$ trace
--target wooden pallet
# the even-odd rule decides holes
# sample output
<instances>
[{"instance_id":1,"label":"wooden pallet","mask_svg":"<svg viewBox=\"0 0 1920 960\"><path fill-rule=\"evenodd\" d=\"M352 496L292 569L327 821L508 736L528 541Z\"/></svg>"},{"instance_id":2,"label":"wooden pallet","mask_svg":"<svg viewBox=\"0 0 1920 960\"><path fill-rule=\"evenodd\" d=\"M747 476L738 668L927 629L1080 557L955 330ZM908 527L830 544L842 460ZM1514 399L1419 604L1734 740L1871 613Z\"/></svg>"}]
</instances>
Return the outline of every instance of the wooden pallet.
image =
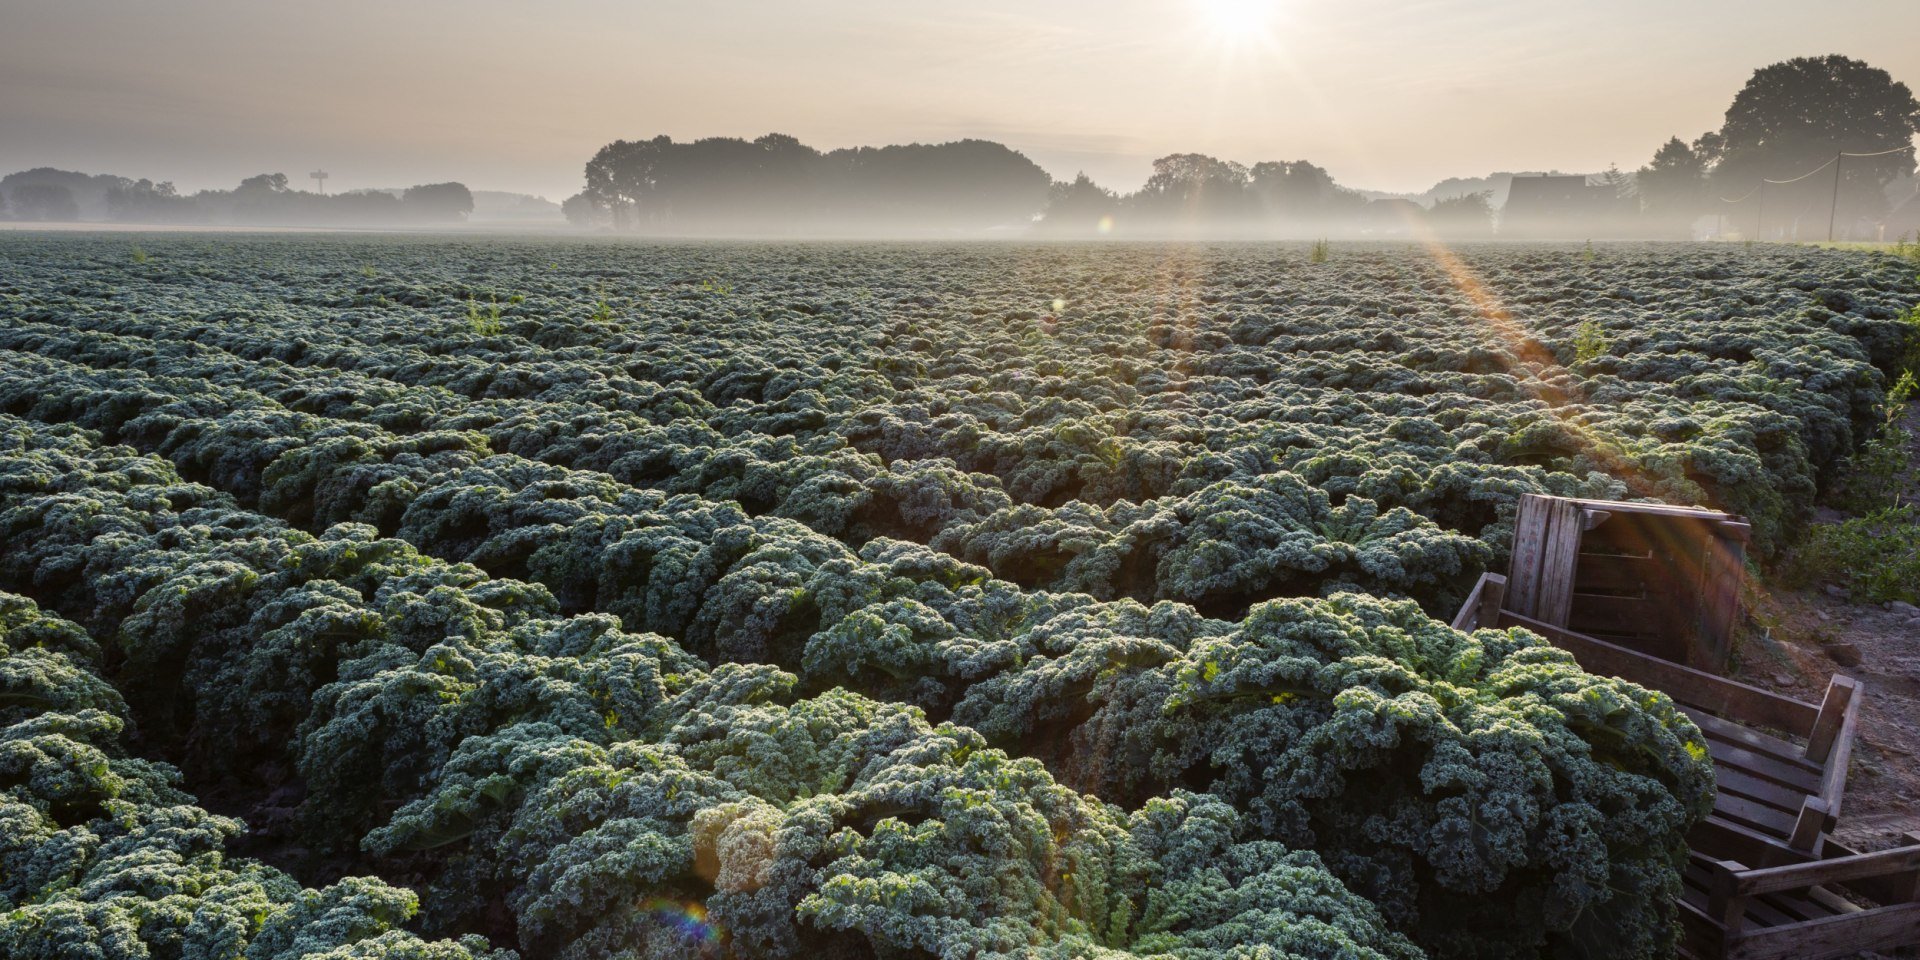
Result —
<instances>
[{"instance_id":1,"label":"wooden pallet","mask_svg":"<svg viewBox=\"0 0 1920 960\"><path fill-rule=\"evenodd\" d=\"M1724 672L1740 610L1740 575L1751 530L1743 518L1718 511L1651 504L1550 497L1523 494L1516 517L1506 607L1523 616L1704 670Z\"/></svg>"},{"instance_id":2,"label":"wooden pallet","mask_svg":"<svg viewBox=\"0 0 1920 960\"><path fill-rule=\"evenodd\" d=\"M1720 859L1695 851L1684 873L1680 906L1686 956L1703 960L1827 960L1869 950L1891 950L1920 943L1920 834L1907 834L1904 845L1873 853L1858 853L1829 841L1822 855L1766 867L1751 867L1736 859ZM1764 845L1755 852L1770 853L1773 848Z\"/></svg>"},{"instance_id":3,"label":"wooden pallet","mask_svg":"<svg viewBox=\"0 0 1920 960\"><path fill-rule=\"evenodd\" d=\"M1894 855L1856 854L1828 838L1839 815L1862 701L1861 685L1850 677L1834 676L1820 705L1809 704L1507 610L1507 578L1484 574L1452 624L1459 629L1522 627L1571 652L1585 670L1626 679L1668 694L1705 734L1717 781L1714 811L1689 839L1692 854L1681 904L1689 955L1700 958L1830 957L1878 947L1920 944L1919 846Z\"/></svg>"}]
</instances>

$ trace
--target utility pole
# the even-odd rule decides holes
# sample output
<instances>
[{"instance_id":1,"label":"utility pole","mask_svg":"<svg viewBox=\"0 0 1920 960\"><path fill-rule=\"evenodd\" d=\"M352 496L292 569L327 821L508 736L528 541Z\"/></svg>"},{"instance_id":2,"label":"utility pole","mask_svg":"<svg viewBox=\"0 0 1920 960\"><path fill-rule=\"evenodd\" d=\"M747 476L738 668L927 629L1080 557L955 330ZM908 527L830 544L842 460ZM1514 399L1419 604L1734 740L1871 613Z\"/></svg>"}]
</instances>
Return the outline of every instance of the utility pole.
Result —
<instances>
[{"instance_id":1,"label":"utility pole","mask_svg":"<svg viewBox=\"0 0 1920 960\"><path fill-rule=\"evenodd\" d=\"M319 193L324 194L325 187L324 185L330 174L323 170L314 170L309 176L316 181Z\"/></svg>"},{"instance_id":2,"label":"utility pole","mask_svg":"<svg viewBox=\"0 0 1920 960\"><path fill-rule=\"evenodd\" d=\"M1757 189L1758 203L1757 201L1755 238L1764 240L1764 206L1766 182L1764 178Z\"/></svg>"},{"instance_id":3,"label":"utility pole","mask_svg":"<svg viewBox=\"0 0 1920 960\"><path fill-rule=\"evenodd\" d=\"M1833 242L1835 222L1837 211L1837 200L1841 169L1843 163L1844 153L1837 151L1834 161L1835 170L1830 208L1828 243Z\"/></svg>"}]
</instances>

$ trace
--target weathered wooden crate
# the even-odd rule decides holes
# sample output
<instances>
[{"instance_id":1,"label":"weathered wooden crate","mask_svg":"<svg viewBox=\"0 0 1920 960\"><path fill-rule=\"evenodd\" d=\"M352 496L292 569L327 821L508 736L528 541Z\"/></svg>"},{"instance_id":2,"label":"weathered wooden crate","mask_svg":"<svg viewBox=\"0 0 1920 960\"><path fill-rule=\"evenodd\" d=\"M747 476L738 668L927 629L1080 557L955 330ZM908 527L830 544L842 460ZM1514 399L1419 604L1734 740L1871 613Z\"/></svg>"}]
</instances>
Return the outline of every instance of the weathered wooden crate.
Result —
<instances>
[{"instance_id":1,"label":"weathered wooden crate","mask_svg":"<svg viewBox=\"0 0 1920 960\"><path fill-rule=\"evenodd\" d=\"M1863 697L1858 681L1836 675L1819 706L1787 697L1508 610L1506 577L1484 574L1452 624L1459 629L1523 627L1568 651L1589 672L1620 677L1669 695L1705 734L1717 781L1713 813L1688 839L1692 850L1681 901L1687 956L1701 958L1834 958L1861 950L1920 944L1920 846L1884 854L1856 854L1828 837L1839 816Z\"/></svg>"},{"instance_id":2,"label":"weathered wooden crate","mask_svg":"<svg viewBox=\"0 0 1920 960\"><path fill-rule=\"evenodd\" d=\"M1817 856L1822 840L1839 816L1862 697L1858 680L1835 675L1820 705L1804 702L1524 616L1504 607L1507 581L1494 573L1483 576L1453 624L1458 629L1523 627L1571 653L1588 672L1622 678L1669 695L1706 735L1718 786L1713 818L1786 849Z\"/></svg>"},{"instance_id":3,"label":"weathered wooden crate","mask_svg":"<svg viewBox=\"0 0 1920 960\"><path fill-rule=\"evenodd\" d=\"M1741 587L1745 549L1752 530L1742 517L1718 511L1647 504L1523 495L1519 504L1505 607L1528 618L1704 670L1724 673L1730 653L1732 634L1741 612Z\"/></svg>"},{"instance_id":4,"label":"weathered wooden crate","mask_svg":"<svg viewBox=\"0 0 1920 960\"><path fill-rule=\"evenodd\" d=\"M1697 960L1826 960L1870 950L1892 950L1920 943L1920 834L1907 834L1901 847L1863 854L1829 842L1820 854L1757 867L1732 857L1718 858L1695 850L1684 873L1680 906L1683 932L1683 956ZM1771 847L1761 846L1752 850L1756 856L1778 856Z\"/></svg>"}]
</instances>

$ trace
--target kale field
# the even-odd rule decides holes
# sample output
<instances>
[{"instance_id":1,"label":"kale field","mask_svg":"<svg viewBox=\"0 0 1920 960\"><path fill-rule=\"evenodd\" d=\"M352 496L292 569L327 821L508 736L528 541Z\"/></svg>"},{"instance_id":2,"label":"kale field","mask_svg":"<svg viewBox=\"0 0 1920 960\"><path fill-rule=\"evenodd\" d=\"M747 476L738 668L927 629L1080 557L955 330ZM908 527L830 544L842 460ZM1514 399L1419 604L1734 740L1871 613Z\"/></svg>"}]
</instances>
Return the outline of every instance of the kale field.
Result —
<instances>
[{"instance_id":1,"label":"kale field","mask_svg":"<svg viewBox=\"0 0 1920 960\"><path fill-rule=\"evenodd\" d=\"M1665 696L1579 670L1569 655L1520 630L1458 633L1444 623L1481 571L1504 569L1515 504L1524 492L1711 505L1750 517L1761 564L1784 548L1878 418L1920 295L1912 264L1883 255L1762 245L1336 246L1322 263L1303 246L687 244L284 235L64 236L0 234L0 955L22 958L789 958L1478 958L1671 956L1684 835L1711 807L1713 780L1702 736Z\"/></svg>"}]
</instances>

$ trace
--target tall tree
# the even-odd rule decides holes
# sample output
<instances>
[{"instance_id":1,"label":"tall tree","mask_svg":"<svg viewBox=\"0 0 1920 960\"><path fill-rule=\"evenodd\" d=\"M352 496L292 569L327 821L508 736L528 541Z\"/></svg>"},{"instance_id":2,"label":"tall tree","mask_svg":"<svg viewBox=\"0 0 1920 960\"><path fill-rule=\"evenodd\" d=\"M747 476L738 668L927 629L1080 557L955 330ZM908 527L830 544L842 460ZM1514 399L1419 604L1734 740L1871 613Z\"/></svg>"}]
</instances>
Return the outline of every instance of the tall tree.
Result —
<instances>
[{"instance_id":1,"label":"tall tree","mask_svg":"<svg viewBox=\"0 0 1920 960\"><path fill-rule=\"evenodd\" d=\"M1248 216L1252 211L1246 200L1252 172L1242 164L1199 154L1172 154L1154 161L1151 175L1140 191L1131 197L1133 205L1151 218L1199 223L1221 223Z\"/></svg>"},{"instance_id":2,"label":"tall tree","mask_svg":"<svg viewBox=\"0 0 1920 960\"><path fill-rule=\"evenodd\" d=\"M410 218L438 222L448 222L464 220L472 211L474 205L472 195L468 187L458 182L441 183L420 185L407 188L401 198L403 207Z\"/></svg>"},{"instance_id":3,"label":"tall tree","mask_svg":"<svg viewBox=\"0 0 1920 960\"><path fill-rule=\"evenodd\" d=\"M1651 162L1638 170L1635 176L1638 195L1649 226L1663 234L1684 231L1707 207L1707 163L1695 149L1675 136L1657 150Z\"/></svg>"},{"instance_id":4,"label":"tall tree","mask_svg":"<svg viewBox=\"0 0 1920 960\"><path fill-rule=\"evenodd\" d=\"M1728 194L1745 194L1765 179L1784 180L1797 177L1845 152L1867 153L1909 146L1920 129L1920 103L1905 84L1894 81L1888 72L1840 55L1791 59L1758 69L1731 104L1720 130L1702 137L1697 146L1714 162L1712 177L1715 189ZM1845 159L1839 184L1838 220L1844 223L1858 217L1879 217L1886 212L1885 184L1916 169L1913 150L1884 156ZM1824 221L1835 184L1830 172L1793 184L1767 187L1769 225L1777 224L1776 217Z\"/></svg>"},{"instance_id":5,"label":"tall tree","mask_svg":"<svg viewBox=\"0 0 1920 960\"><path fill-rule=\"evenodd\" d=\"M1488 236L1492 232L1494 213L1491 201L1491 191L1480 191L1434 201L1429 220L1434 229L1442 235L1471 238Z\"/></svg>"},{"instance_id":6,"label":"tall tree","mask_svg":"<svg viewBox=\"0 0 1920 960\"><path fill-rule=\"evenodd\" d=\"M24 220L49 221L71 221L79 219L79 207L72 190L65 185L46 183L30 183L13 189L12 199L18 218Z\"/></svg>"},{"instance_id":7,"label":"tall tree","mask_svg":"<svg viewBox=\"0 0 1920 960\"><path fill-rule=\"evenodd\" d=\"M1084 173L1080 171L1072 182L1061 181L1053 182L1040 226L1045 232L1088 234L1102 231L1104 223L1109 231L1118 206L1118 197L1114 192L1100 186Z\"/></svg>"}]
</instances>

